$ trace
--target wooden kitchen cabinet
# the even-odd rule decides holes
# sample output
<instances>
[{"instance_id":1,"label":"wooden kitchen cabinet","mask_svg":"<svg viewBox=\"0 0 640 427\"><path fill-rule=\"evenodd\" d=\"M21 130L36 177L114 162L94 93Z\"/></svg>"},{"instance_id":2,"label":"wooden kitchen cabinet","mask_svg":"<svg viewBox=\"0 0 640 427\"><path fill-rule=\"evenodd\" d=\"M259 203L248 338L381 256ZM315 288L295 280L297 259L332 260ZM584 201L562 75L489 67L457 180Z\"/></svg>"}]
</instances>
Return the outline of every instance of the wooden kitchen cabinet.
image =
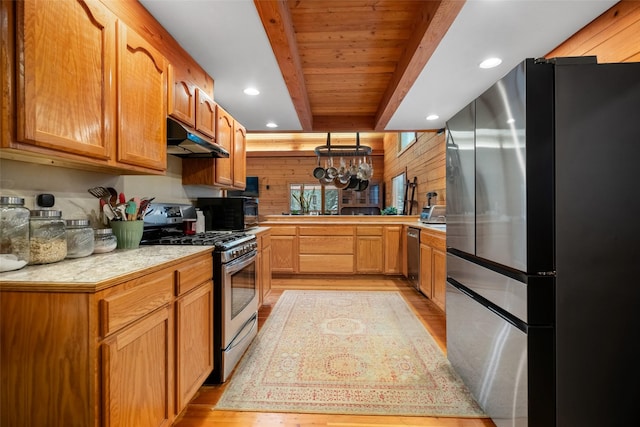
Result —
<instances>
[{"instance_id":1,"label":"wooden kitchen cabinet","mask_svg":"<svg viewBox=\"0 0 640 427\"><path fill-rule=\"evenodd\" d=\"M246 188L246 129L238 122L234 120L233 156L233 188L243 190Z\"/></svg>"},{"instance_id":2,"label":"wooden kitchen cabinet","mask_svg":"<svg viewBox=\"0 0 640 427\"><path fill-rule=\"evenodd\" d=\"M384 268L384 251L383 226L356 226L356 273L382 273Z\"/></svg>"},{"instance_id":3,"label":"wooden kitchen cabinet","mask_svg":"<svg viewBox=\"0 0 640 427\"><path fill-rule=\"evenodd\" d=\"M258 306L261 307L265 299L271 291L272 267L271 235L271 231L267 230L256 234L257 242L258 245L257 250L258 251L256 263L257 269L257 277L258 299L259 297Z\"/></svg>"},{"instance_id":4,"label":"wooden kitchen cabinet","mask_svg":"<svg viewBox=\"0 0 640 427\"><path fill-rule=\"evenodd\" d=\"M354 226L332 226L328 227L316 226L299 226L298 230L299 248L299 273L354 273L354 267L355 251L354 246Z\"/></svg>"},{"instance_id":5,"label":"wooden kitchen cabinet","mask_svg":"<svg viewBox=\"0 0 640 427\"><path fill-rule=\"evenodd\" d=\"M40 291L28 284L24 291L2 290L0 297L0 363L0 407L12 410L0 410L0 425L21 426L51 425L60 426L169 426L211 372L213 364L213 345L212 256L207 252L168 267L162 268L108 286L102 290L80 289L71 284Z\"/></svg>"},{"instance_id":6,"label":"wooden kitchen cabinet","mask_svg":"<svg viewBox=\"0 0 640 427\"><path fill-rule=\"evenodd\" d=\"M190 75L190 66L182 64L169 64L168 71L167 112L168 115L203 134L204 137L215 138L215 104L211 96L213 85L213 80L208 76L206 76L206 88L202 88L193 82L194 79Z\"/></svg>"},{"instance_id":7,"label":"wooden kitchen cabinet","mask_svg":"<svg viewBox=\"0 0 640 427\"><path fill-rule=\"evenodd\" d=\"M170 305L166 305L104 341L102 356L102 366L104 399L103 403L104 413L103 426L122 426L127 425L145 427L170 426L174 416L173 399L173 319Z\"/></svg>"},{"instance_id":8,"label":"wooden kitchen cabinet","mask_svg":"<svg viewBox=\"0 0 640 427\"><path fill-rule=\"evenodd\" d=\"M272 262L271 267L272 273L298 273L298 247L297 226L271 226L271 246L272 250L271 257Z\"/></svg>"},{"instance_id":9,"label":"wooden kitchen cabinet","mask_svg":"<svg viewBox=\"0 0 640 427\"><path fill-rule=\"evenodd\" d=\"M446 282L446 237L441 233L434 231L422 229L420 233L420 267L419 286L422 293L429 298L440 308L445 311Z\"/></svg>"},{"instance_id":10,"label":"wooden kitchen cabinet","mask_svg":"<svg viewBox=\"0 0 640 427\"><path fill-rule=\"evenodd\" d=\"M16 42L17 57L22 59L20 71L17 75L17 137L20 142L38 148L37 152L44 154L51 150L98 160L109 160L116 143L116 82L113 78L116 74L116 16L98 1L83 1L53 2L28 0L16 3L18 35Z\"/></svg>"},{"instance_id":11,"label":"wooden kitchen cabinet","mask_svg":"<svg viewBox=\"0 0 640 427\"><path fill-rule=\"evenodd\" d=\"M238 189L243 190L246 186L246 129L220 106L216 104L215 138L216 142L227 150L230 154L229 158L183 158L182 183L185 185L206 185L226 189Z\"/></svg>"},{"instance_id":12,"label":"wooden kitchen cabinet","mask_svg":"<svg viewBox=\"0 0 640 427\"><path fill-rule=\"evenodd\" d=\"M16 110L16 140L3 140L3 148L11 148L18 158L54 159L57 164L90 169L160 174L166 169L166 59L144 39L125 25L102 3L94 0L59 2L28 0L16 3L16 58L20 72L16 73L16 104L4 106Z\"/></svg>"},{"instance_id":13,"label":"wooden kitchen cabinet","mask_svg":"<svg viewBox=\"0 0 640 427\"><path fill-rule=\"evenodd\" d=\"M148 42L134 31L123 24L118 25L118 88L118 133L117 156L118 162L160 171L166 170L166 96L167 62L164 56Z\"/></svg>"},{"instance_id":14,"label":"wooden kitchen cabinet","mask_svg":"<svg viewBox=\"0 0 640 427\"><path fill-rule=\"evenodd\" d=\"M404 252L402 242L402 231L403 229L401 225L395 225L391 226L384 226L384 244L385 248L384 255L384 274L402 274L402 268L403 254Z\"/></svg>"}]
</instances>

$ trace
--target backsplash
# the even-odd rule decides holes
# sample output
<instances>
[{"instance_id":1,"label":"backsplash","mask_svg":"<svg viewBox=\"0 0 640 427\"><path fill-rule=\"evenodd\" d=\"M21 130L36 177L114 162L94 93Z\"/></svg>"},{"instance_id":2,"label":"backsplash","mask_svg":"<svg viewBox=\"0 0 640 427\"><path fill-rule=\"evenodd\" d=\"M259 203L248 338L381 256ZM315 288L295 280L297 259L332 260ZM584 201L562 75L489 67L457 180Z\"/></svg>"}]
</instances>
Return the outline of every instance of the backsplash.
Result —
<instances>
[{"instance_id":1,"label":"backsplash","mask_svg":"<svg viewBox=\"0 0 640 427\"><path fill-rule=\"evenodd\" d=\"M136 197L155 197L155 202L190 203L198 197L213 197L222 195L222 191L214 188L195 186L183 186L181 178L182 170L182 159L168 155L168 168L165 176L132 175L112 175L16 161L4 159L0 159L0 196L17 196L25 199L25 206L30 209L37 209L35 201L38 194L49 193L55 196L54 209L62 211L64 219L75 219L91 217L99 211L99 201L87 192L88 188L98 186L113 187L119 192L123 192L127 198Z\"/></svg>"}]
</instances>

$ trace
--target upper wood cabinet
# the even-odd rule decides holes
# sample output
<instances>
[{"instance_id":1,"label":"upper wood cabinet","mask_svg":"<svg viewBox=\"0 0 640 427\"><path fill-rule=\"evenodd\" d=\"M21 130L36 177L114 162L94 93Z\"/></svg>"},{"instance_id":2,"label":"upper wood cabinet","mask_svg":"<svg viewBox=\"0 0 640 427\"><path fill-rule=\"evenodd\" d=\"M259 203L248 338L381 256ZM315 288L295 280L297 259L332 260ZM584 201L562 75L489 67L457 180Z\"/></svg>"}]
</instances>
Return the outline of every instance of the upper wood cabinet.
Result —
<instances>
[{"instance_id":1,"label":"upper wood cabinet","mask_svg":"<svg viewBox=\"0 0 640 427\"><path fill-rule=\"evenodd\" d=\"M168 69L168 95L167 114L172 117L192 127L195 127L196 119L196 86L184 78L181 74L180 70L175 68L173 64L169 64Z\"/></svg>"},{"instance_id":2,"label":"upper wood cabinet","mask_svg":"<svg viewBox=\"0 0 640 427\"><path fill-rule=\"evenodd\" d=\"M233 147L234 151L233 156L233 187L237 189L246 189L246 129L238 122L234 120L234 134Z\"/></svg>"},{"instance_id":3,"label":"upper wood cabinet","mask_svg":"<svg viewBox=\"0 0 640 427\"><path fill-rule=\"evenodd\" d=\"M215 138L215 104L207 91L195 84L191 79L188 67L177 64L169 64L168 71L167 112L168 115L195 129L207 137L211 138ZM213 85L211 78L210 86Z\"/></svg>"},{"instance_id":4,"label":"upper wood cabinet","mask_svg":"<svg viewBox=\"0 0 640 427\"><path fill-rule=\"evenodd\" d=\"M229 158L183 158L182 181L183 185L207 185L227 189L244 189L246 185L246 129L220 106L212 103L215 107L215 139L218 144L226 149L230 154ZM209 109L201 106L198 115L206 115ZM206 100L206 94L202 94L202 100Z\"/></svg>"},{"instance_id":5,"label":"upper wood cabinet","mask_svg":"<svg viewBox=\"0 0 640 427\"><path fill-rule=\"evenodd\" d=\"M116 17L100 3L92 0L59 2L26 0L17 3L17 58L21 58L20 71L17 76L17 140L32 145L101 160L109 159L116 140L115 117L116 108L115 83L113 77L116 73Z\"/></svg>"},{"instance_id":6,"label":"upper wood cabinet","mask_svg":"<svg viewBox=\"0 0 640 427\"><path fill-rule=\"evenodd\" d=\"M118 70L118 162L159 170L166 170L166 92L167 62L164 56L139 35L121 23L118 28L119 59Z\"/></svg>"},{"instance_id":7,"label":"upper wood cabinet","mask_svg":"<svg viewBox=\"0 0 640 427\"><path fill-rule=\"evenodd\" d=\"M59 2L26 0L16 3L16 104L3 97L3 108L15 108L16 124L15 140L2 140L2 147L16 150L21 159L29 160L30 156L50 158L73 167L143 173L162 173L166 168L166 59L144 39L120 22L104 4L95 0L82 0Z\"/></svg>"},{"instance_id":8,"label":"upper wood cabinet","mask_svg":"<svg viewBox=\"0 0 640 427\"><path fill-rule=\"evenodd\" d=\"M234 127L234 120L232 116L217 104L216 109L216 142L230 153L230 158L219 158L215 159L215 178L214 183L222 187L232 187L233 183L233 171L234 151L233 147Z\"/></svg>"},{"instance_id":9,"label":"upper wood cabinet","mask_svg":"<svg viewBox=\"0 0 640 427\"><path fill-rule=\"evenodd\" d=\"M196 88L196 129L203 134L212 138L215 138L216 122L216 106L212 99L200 88Z\"/></svg>"}]
</instances>

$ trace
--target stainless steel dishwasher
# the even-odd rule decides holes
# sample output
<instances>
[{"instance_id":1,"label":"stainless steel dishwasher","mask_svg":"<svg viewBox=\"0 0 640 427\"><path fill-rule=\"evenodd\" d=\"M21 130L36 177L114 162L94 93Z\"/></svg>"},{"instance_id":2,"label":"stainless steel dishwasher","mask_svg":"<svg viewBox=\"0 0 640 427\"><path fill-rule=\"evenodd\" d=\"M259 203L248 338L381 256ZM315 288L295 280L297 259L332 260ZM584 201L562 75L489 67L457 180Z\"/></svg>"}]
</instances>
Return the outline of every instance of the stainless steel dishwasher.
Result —
<instances>
[{"instance_id":1,"label":"stainless steel dishwasher","mask_svg":"<svg viewBox=\"0 0 640 427\"><path fill-rule=\"evenodd\" d=\"M420 229L411 227L407 227L407 267L408 279L417 290L419 290L420 259Z\"/></svg>"}]
</instances>

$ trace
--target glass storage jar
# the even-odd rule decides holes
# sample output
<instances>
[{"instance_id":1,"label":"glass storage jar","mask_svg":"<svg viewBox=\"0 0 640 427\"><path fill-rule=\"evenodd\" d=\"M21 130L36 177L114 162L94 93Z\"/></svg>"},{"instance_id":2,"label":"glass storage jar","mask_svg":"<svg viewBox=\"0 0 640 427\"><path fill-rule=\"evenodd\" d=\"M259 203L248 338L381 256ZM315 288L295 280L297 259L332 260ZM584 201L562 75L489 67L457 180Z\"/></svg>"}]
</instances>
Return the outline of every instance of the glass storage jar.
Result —
<instances>
[{"instance_id":1,"label":"glass storage jar","mask_svg":"<svg viewBox=\"0 0 640 427\"><path fill-rule=\"evenodd\" d=\"M30 216L30 264L44 264L56 262L63 260L66 256L67 252L67 246L65 228L65 223L61 217L62 215L61 211L53 210L33 210Z\"/></svg>"},{"instance_id":2,"label":"glass storage jar","mask_svg":"<svg viewBox=\"0 0 640 427\"><path fill-rule=\"evenodd\" d=\"M94 230L94 249L93 253L105 253L110 252L116 249L117 244L117 240L111 228L106 228L104 229L98 229Z\"/></svg>"},{"instance_id":3,"label":"glass storage jar","mask_svg":"<svg viewBox=\"0 0 640 427\"><path fill-rule=\"evenodd\" d=\"M94 233L89 223L89 219L71 219L65 221L67 248L67 258L78 258L87 256L92 254L94 249Z\"/></svg>"},{"instance_id":4,"label":"glass storage jar","mask_svg":"<svg viewBox=\"0 0 640 427\"><path fill-rule=\"evenodd\" d=\"M24 199L19 197L7 196L0 196L0 271L8 271L20 269L26 265L29 261L30 254L29 245L29 220L30 214L28 209L24 207Z\"/></svg>"}]
</instances>

